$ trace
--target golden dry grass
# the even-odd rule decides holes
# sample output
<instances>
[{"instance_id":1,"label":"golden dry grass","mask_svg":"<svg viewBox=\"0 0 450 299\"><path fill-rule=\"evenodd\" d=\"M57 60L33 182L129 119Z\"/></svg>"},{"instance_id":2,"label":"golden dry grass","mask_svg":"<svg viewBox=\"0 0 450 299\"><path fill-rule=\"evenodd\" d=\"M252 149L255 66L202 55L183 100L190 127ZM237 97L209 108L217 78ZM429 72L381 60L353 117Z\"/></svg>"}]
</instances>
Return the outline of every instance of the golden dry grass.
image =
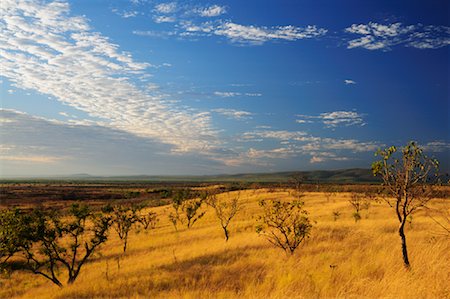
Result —
<instances>
[{"instance_id":1,"label":"golden dry grass","mask_svg":"<svg viewBox=\"0 0 450 299\"><path fill-rule=\"evenodd\" d=\"M290 199L287 191L250 190L241 192L241 199L245 204L244 208L230 224L231 237L227 243L212 209L189 230L182 228L177 234L167 219L169 207L152 208L160 215L159 225L154 231L131 234L126 255L122 256L120 242L113 233L96 258L84 267L76 283L61 289L41 277L23 272L16 272L8 279L1 279L0 298L190 298L333 298L450 298L450 240L431 219L422 214L417 214L407 232L412 269L408 272L403 268L396 220L393 210L383 204L373 204L368 212L364 211L360 222L354 223L348 193L340 193L328 202L322 193L308 193L304 199L306 208L315 222L311 238L297 250L293 256L288 256L280 248L275 248L262 237L255 234L255 220L260 211L256 201L260 199ZM448 209L448 200L435 200L432 206L438 209ZM341 212L340 218L334 222L332 213L335 209Z\"/></svg>"}]
</instances>

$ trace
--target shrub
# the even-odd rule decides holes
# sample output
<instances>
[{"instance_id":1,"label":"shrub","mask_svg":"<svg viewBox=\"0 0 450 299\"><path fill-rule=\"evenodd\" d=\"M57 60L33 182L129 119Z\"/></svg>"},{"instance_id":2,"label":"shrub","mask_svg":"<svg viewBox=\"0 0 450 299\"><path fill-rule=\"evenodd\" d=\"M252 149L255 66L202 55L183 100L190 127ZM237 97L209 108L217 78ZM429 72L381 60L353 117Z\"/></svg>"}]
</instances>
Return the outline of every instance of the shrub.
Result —
<instances>
[{"instance_id":1,"label":"shrub","mask_svg":"<svg viewBox=\"0 0 450 299\"><path fill-rule=\"evenodd\" d=\"M292 254L305 238L309 237L312 226L309 220L307 211L303 209L303 203L297 200L290 202L282 202L278 200L270 200L272 201L261 200L259 203L263 210L263 215L259 217L259 223L256 228L257 233L265 236L268 241L274 245Z\"/></svg>"}]
</instances>

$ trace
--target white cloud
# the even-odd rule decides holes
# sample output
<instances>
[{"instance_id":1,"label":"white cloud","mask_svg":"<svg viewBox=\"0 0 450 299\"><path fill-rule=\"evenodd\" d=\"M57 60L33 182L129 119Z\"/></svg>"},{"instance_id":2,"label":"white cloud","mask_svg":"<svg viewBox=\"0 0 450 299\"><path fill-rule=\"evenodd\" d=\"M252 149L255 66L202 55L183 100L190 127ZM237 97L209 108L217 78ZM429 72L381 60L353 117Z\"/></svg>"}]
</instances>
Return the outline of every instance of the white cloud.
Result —
<instances>
[{"instance_id":1,"label":"white cloud","mask_svg":"<svg viewBox=\"0 0 450 299\"><path fill-rule=\"evenodd\" d=\"M422 24L410 25L406 26L401 23L381 24L374 22L370 22L367 24L354 24L344 30L351 34L361 35L361 37L348 41L347 49L362 47L369 50L389 50L392 46L401 45L422 49L436 49L450 44L450 27L444 26L432 26L434 25L425 26Z\"/></svg>"},{"instance_id":2,"label":"white cloud","mask_svg":"<svg viewBox=\"0 0 450 299\"><path fill-rule=\"evenodd\" d=\"M335 127L344 125L345 126L354 126L352 125L362 126L366 124L363 120L362 115L356 112L352 111L334 111L336 112L322 113L321 112L320 117L323 121L323 123L329 127Z\"/></svg>"},{"instance_id":3,"label":"white cloud","mask_svg":"<svg viewBox=\"0 0 450 299\"><path fill-rule=\"evenodd\" d=\"M325 127L331 128L335 128L341 126L362 126L367 125L363 118L364 115L354 111L336 111L323 113L317 116L311 115L296 115L301 118L296 120L297 123L313 123L313 120L317 120L321 122L327 126Z\"/></svg>"},{"instance_id":4,"label":"white cloud","mask_svg":"<svg viewBox=\"0 0 450 299\"><path fill-rule=\"evenodd\" d=\"M317 163L322 163L328 161L346 161L350 159L347 157L341 157L336 155L336 154L328 152L317 152L319 153L314 152L310 154L312 155L312 156L309 162L312 164Z\"/></svg>"},{"instance_id":5,"label":"white cloud","mask_svg":"<svg viewBox=\"0 0 450 299\"><path fill-rule=\"evenodd\" d=\"M251 119L253 114L253 113L246 111L231 109L220 108L218 109L211 110L213 111L220 114L233 119L240 120Z\"/></svg>"},{"instance_id":6,"label":"white cloud","mask_svg":"<svg viewBox=\"0 0 450 299\"><path fill-rule=\"evenodd\" d=\"M313 121L309 120L301 119L297 119L296 122L297 123L303 124L308 123L313 123Z\"/></svg>"},{"instance_id":7,"label":"white cloud","mask_svg":"<svg viewBox=\"0 0 450 299\"><path fill-rule=\"evenodd\" d=\"M134 10L128 11L119 11L119 10L115 8L111 10L113 11L112 12L118 15L123 18L130 18L135 17L139 15L139 12Z\"/></svg>"},{"instance_id":8,"label":"white cloud","mask_svg":"<svg viewBox=\"0 0 450 299\"><path fill-rule=\"evenodd\" d=\"M177 8L177 6L176 2L170 2L166 3L162 3L155 6L155 9L157 12L167 14L175 12Z\"/></svg>"},{"instance_id":9,"label":"white cloud","mask_svg":"<svg viewBox=\"0 0 450 299\"><path fill-rule=\"evenodd\" d=\"M449 151L450 149L450 142L440 141L431 141L433 142L429 142L424 145L423 148L425 152L429 151L430 152L442 152Z\"/></svg>"},{"instance_id":10,"label":"white cloud","mask_svg":"<svg viewBox=\"0 0 450 299\"><path fill-rule=\"evenodd\" d=\"M205 17L215 17L226 13L226 8L223 6L215 5L214 5L204 8L197 9L196 11L200 16Z\"/></svg>"},{"instance_id":11,"label":"white cloud","mask_svg":"<svg viewBox=\"0 0 450 299\"><path fill-rule=\"evenodd\" d=\"M352 80L348 79L345 79L344 82L346 85L352 85L356 84L356 82Z\"/></svg>"},{"instance_id":12,"label":"white cloud","mask_svg":"<svg viewBox=\"0 0 450 299\"><path fill-rule=\"evenodd\" d=\"M4 161L8 161L34 163L54 163L60 160L64 159L65 158L53 156L42 156L22 155L1 155L0 153L0 160Z\"/></svg>"},{"instance_id":13,"label":"white cloud","mask_svg":"<svg viewBox=\"0 0 450 299\"><path fill-rule=\"evenodd\" d=\"M370 141L366 142L362 142L354 139L344 139L326 138L314 136L302 131L270 130L261 130L257 131L243 133L238 142L256 142L262 145L268 142L278 141L280 146L273 149L258 149L252 148L246 153L241 155L241 159L260 159L264 158L275 159L286 159L296 157L310 157L310 163L317 163L329 161L346 161L354 159L355 154L369 152L375 152L382 144ZM349 152L353 153L351 158L345 155Z\"/></svg>"},{"instance_id":14,"label":"white cloud","mask_svg":"<svg viewBox=\"0 0 450 299\"><path fill-rule=\"evenodd\" d=\"M227 92L219 91L215 91L213 94L216 96L228 98L229 97L247 96L250 97L259 97L263 95L260 93L249 93L233 92L225 91Z\"/></svg>"},{"instance_id":15,"label":"white cloud","mask_svg":"<svg viewBox=\"0 0 450 299\"><path fill-rule=\"evenodd\" d=\"M217 133L211 126L209 113L180 110L172 105L161 95L156 92L150 93L134 84L132 78L142 75L150 64L135 62L130 53L118 51L119 46L111 43L107 37L92 31L85 17L71 16L68 3L58 1L44 4L40 2L3 0L0 9L0 63L0 75L7 78L18 88L34 90L56 99L65 104L88 113L91 117L104 119L104 125L172 145L174 151L194 151L199 149L206 151L218 144Z\"/></svg>"},{"instance_id":16,"label":"white cloud","mask_svg":"<svg viewBox=\"0 0 450 299\"><path fill-rule=\"evenodd\" d=\"M155 16L154 19L155 22L158 23L171 23L176 21L175 17L171 16Z\"/></svg>"},{"instance_id":17,"label":"white cloud","mask_svg":"<svg viewBox=\"0 0 450 299\"><path fill-rule=\"evenodd\" d=\"M216 91L215 90L214 95L221 97L234 97L242 95L241 93L237 92L226 92Z\"/></svg>"},{"instance_id":18,"label":"white cloud","mask_svg":"<svg viewBox=\"0 0 450 299\"><path fill-rule=\"evenodd\" d=\"M196 33L203 33L226 37L232 42L244 44L260 45L268 41L275 40L282 40L293 41L302 39L315 38L325 35L328 30L321 28L317 28L316 26L298 27L290 25L286 26L275 26L271 27L257 26L248 26L227 21L215 23L207 22L198 25L194 25L190 22L185 22L182 25L186 31L191 34Z\"/></svg>"}]
</instances>

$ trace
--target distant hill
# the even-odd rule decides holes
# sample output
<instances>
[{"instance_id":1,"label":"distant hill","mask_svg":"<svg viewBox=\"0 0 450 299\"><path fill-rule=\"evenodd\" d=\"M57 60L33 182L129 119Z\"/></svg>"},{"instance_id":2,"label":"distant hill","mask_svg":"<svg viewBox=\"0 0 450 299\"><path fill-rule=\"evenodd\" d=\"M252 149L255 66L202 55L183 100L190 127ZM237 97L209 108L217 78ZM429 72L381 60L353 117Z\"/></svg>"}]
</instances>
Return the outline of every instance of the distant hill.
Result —
<instances>
[{"instance_id":1,"label":"distant hill","mask_svg":"<svg viewBox=\"0 0 450 299\"><path fill-rule=\"evenodd\" d=\"M169 182L233 182L237 181L242 182L285 182L291 180L293 176L303 176L306 182L315 183L353 183L378 182L379 180L373 176L370 169L365 169L355 168L353 169L331 170L307 171L295 171L267 173L248 173L228 175L227 174L217 175L193 176L167 176L147 175L125 176L92 176L88 174L77 174L66 176L39 177L27 178L2 179L3 181L14 180L26 181L27 180L49 180L53 181L57 180L66 181L81 181L92 182L123 181L128 182L132 181Z\"/></svg>"}]
</instances>

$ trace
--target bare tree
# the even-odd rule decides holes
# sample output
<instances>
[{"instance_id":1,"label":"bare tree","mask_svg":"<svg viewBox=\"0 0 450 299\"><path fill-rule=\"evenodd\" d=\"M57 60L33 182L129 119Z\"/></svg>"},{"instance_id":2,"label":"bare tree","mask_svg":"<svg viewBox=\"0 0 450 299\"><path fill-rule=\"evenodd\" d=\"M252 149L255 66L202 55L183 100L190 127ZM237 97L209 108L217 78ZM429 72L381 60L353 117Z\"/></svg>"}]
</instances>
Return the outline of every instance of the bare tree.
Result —
<instances>
[{"instance_id":1,"label":"bare tree","mask_svg":"<svg viewBox=\"0 0 450 299\"><path fill-rule=\"evenodd\" d=\"M228 241L229 237L229 232L228 227L233 217L237 214L241 207L240 202L239 204L240 193L235 193L231 196L228 192L228 198L223 198L219 199L215 194L210 194L207 199L206 203L213 208L222 228L224 232L226 241Z\"/></svg>"},{"instance_id":2,"label":"bare tree","mask_svg":"<svg viewBox=\"0 0 450 299\"><path fill-rule=\"evenodd\" d=\"M291 176L290 183L293 185L291 195L292 196L298 200L300 200L305 195L304 184L307 179L306 176L303 175L298 173Z\"/></svg>"},{"instance_id":3,"label":"bare tree","mask_svg":"<svg viewBox=\"0 0 450 299\"><path fill-rule=\"evenodd\" d=\"M333 189L332 187L329 187L325 189L324 194L327 200L327 202L329 202L331 198L335 196L336 194L336 193Z\"/></svg>"},{"instance_id":4,"label":"bare tree","mask_svg":"<svg viewBox=\"0 0 450 299\"><path fill-rule=\"evenodd\" d=\"M414 142L410 142L398 152L396 147L392 146L383 150L378 150L377 155L381 156L382 160L372 163L373 174L382 177L384 189L390 195L382 198L391 207L395 209L396 215L399 222L399 227L398 232L400 236L403 259L404 264L406 268L410 268L405 231L405 227L408 217L420 209L426 206L433 196L433 185L438 182L437 170L439 165L437 159L432 159L423 154L423 150Z\"/></svg>"},{"instance_id":5,"label":"bare tree","mask_svg":"<svg viewBox=\"0 0 450 299\"><path fill-rule=\"evenodd\" d=\"M259 203L263 210L263 215L259 217L259 223L256 228L257 233L264 235L270 243L292 254L305 238L309 237L312 226L309 220L307 211L303 209L303 203L297 200L290 202L282 202L278 200L266 201L262 199Z\"/></svg>"}]
</instances>

